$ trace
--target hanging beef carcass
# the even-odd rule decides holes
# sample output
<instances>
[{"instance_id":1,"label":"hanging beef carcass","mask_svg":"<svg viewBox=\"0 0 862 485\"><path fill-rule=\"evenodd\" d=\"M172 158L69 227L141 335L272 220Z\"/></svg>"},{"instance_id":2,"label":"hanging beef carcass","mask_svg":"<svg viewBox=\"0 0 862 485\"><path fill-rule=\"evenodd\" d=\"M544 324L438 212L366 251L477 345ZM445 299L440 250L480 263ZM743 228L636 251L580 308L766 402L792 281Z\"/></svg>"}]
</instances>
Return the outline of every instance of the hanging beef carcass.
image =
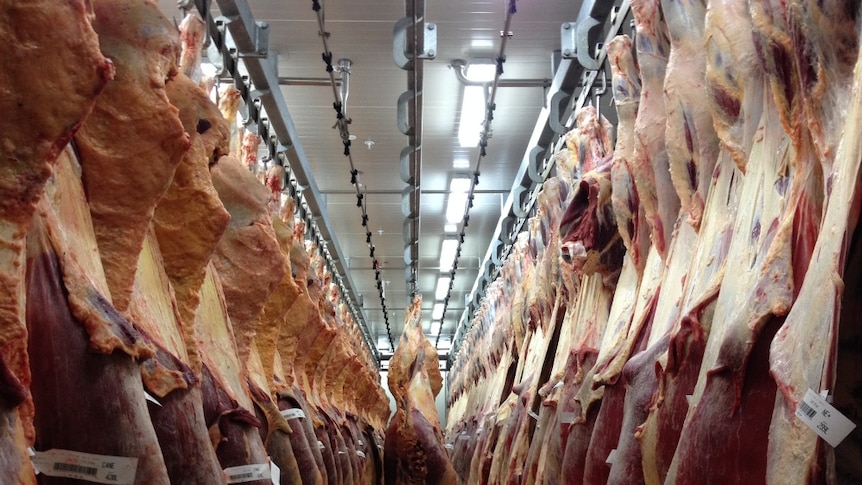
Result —
<instances>
[{"instance_id":1,"label":"hanging beef carcass","mask_svg":"<svg viewBox=\"0 0 862 485\"><path fill-rule=\"evenodd\" d=\"M441 484L456 484L457 477L444 448L434 400L442 385L442 379L439 371L436 352L422 333L421 316L421 297L416 297L406 312L404 333L390 362L389 387L396 402L396 412L386 432L384 455L385 461L385 483L394 485L416 483Z\"/></svg>"},{"instance_id":2,"label":"hanging beef carcass","mask_svg":"<svg viewBox=\"0 0 862 485\"><path fill-rule=\"evenodd\" d=\"M30 383L25 316L25 238L37 203L58 156L92 109L97 97L114 75L113 65L101 54L86 2L27 2L4 1L1 5L0 38L9 47L0 56L0 62L5 67L0 77L0 108L5 114L0 122L0 229L0 367L2 371L0 412L0 474L21 483L31 483L35 480L26 449L34 441L33 408L28 388ZM44 28L45 22L51 22L52 28ZM37 59L51 59L40 64Z\"/></svg>"}]
</instances>

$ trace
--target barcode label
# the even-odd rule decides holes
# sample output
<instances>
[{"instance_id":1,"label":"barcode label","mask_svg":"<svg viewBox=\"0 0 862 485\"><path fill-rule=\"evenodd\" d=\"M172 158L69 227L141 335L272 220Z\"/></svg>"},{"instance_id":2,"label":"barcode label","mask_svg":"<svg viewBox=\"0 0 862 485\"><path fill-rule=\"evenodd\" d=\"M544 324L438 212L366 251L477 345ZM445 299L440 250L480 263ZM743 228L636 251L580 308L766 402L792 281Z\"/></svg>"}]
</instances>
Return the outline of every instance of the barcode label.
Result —
<instances>
[{"instance_id":1,"label":"barcode label","mask_svg":"<svg viewBox=\"0 0 862 485\"><path fill-rule=\"evenodd\" d=\"M265 480L271 478L271 467L269 463L265 463L261 464L256 464L233 467L225 468L224 472L227 478L227 484L233 484L242 483L259 480Z\"/></svg>"},{"instance_id":2,"label":"barcode label","mask_svg":"<svg viewBox=\"0 0 862 485\"><path fill-rule=\"evenodd\" d=\"M305 418L305 414L301 408L294 408L281 411L281 415L287 420L296 419L301 419Z\"/></svg>"},{"instance_id":3,"label":"barcode label","mask_svg":"<svg viewBox=\"0 0 862 485\"><path fill-rule=\"evenodd\" d=\"M806 403L804 401L799 403L799 408L804 414L808 416L808 418L813 418L817 413L817 411L812 408Z\"/></svg>"},{"instance_id":4,"label":"barcode label","mask_svg":"<svg viewBox=\"0 0 862 485\"><path fill-rule=\"evenodd\" d=\"M98 469L95 467L89 467L80 465L64 463L54 463L53 469L54 471L69 472L80 473L85 475L96 476Z\"/></svg>"},{"instance_id":5,"label":"barcode label","mask_svg":"<svg viewBox=\"0 0 862 485\"><path fill-rule=\"evenodd\" d=\"M839 411L827 402L826 398L808 389L796 409L795 416L833 447L837 446L856 426L853 422L848 419Z\"/></svg>"},{"instance_id":6,"label":"barcode label","mask_svg":"<svg viewBox=\"0 0 862 485\"><path fill-rule=\"evenodd\" d=\"M39 473L54 477L76 479L96 483L126 485L134 483L138 459L136 458L101 455L59 449L52 449L44 452L34 451L31 457L34 468Z\"/></svg>"}]
</instances>

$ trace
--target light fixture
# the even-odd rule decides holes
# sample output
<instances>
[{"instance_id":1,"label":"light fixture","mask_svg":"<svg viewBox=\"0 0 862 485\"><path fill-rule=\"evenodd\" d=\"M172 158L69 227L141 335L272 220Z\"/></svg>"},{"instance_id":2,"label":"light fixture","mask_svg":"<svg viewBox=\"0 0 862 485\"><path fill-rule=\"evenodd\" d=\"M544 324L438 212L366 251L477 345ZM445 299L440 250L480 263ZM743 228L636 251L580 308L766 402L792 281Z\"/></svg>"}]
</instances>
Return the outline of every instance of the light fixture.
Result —
<instances>
[{"instance_id":1,"label":"light fixture","mask_svg":"<svg viewBox=\"0 0 862 485\"><path fill-rule=\"evenodd\" d=\"M444 232L447 233L456 233L458 228L456 224L450 224L448 223L444 225Z\"/></svg>"},{"instance_id":2,"label":"light fixture","mask_svg":"<svg viewBox=\"0 0 862 485\"><path fill-rule=\"evenodd\" d=\"M468 195L472 180L468 177L453 177L450 182L450 187L446 211L446 219L448 223L453 224L460 223L463 219L468 199Z\"/></svg>"},{"instance_id":3,"label":"light fixture","mask_svg":"<svg viewBox=\"0 0 862 485\"><path fill-rule=\"evenodd\" d=\"M437 302L434 306L432 312L432 320L437 321L443 319L444 308L444 304L441 302Z\"/></svg>"},{"instance_id":4,"label":"light fixture","mask_svg":"<svg viewBox=\"0 0 862 485\"><path fill-rule=\"evenodd\" d=\"M441 328L442 323L440 320L436 320L432 322L431 327L431 334L437 336L435 335L439 335ZM441 311L442 313L442 308Z\"/></svg>"},{"instance_id":5,"label":"light fixture","mask_svg":"<svg viewBox=\"0 0 862 485\"><path fill-rule=\"evenodd\" d=\"M461 147L476 147L480 141L481 129L481 125L485 118L485 86L465 86L464 90L459 124L458 137L459 143Z\"/></svg>"},{"instance_id":6,"label":"light fixture","mask_svg":"<svg viewBox=\"0 0 862 485\"><path fill-rule=\"evenodd\" d=\"M464 76L471 82L483 83L483 85L469 85L465 86L463 95L458 132L459 143L461 147L476 147L481 139L482 125L485 120L488 91L487 84L494 80L496 73L496 64L486 59L469 63Z\"/></svg>"},{"instance_id":7,"label":"light fixture","mask_svg":"<svg viewBox=\"0 0 862 485\"><path fill-rule=\"evenodd\" d=\"M453 160L453 168L458 169L468 169L470 166L470 160L464 156L460 156Z\"/></svg>"},{"instance_id":8,"label":"light fixture","mask_svg":"<svg viewBox=\"0 0 862 485\"><path fill-rule=\"evenodd\" d=\"M437 284L435 294L435 300L441 300L445 299L448 294L449 290L449 286L451 281L450 277L445 276L439 278Z\"/></svg>"},{"instance_id":9,"label":"light fixture","mask_svg":"<svg viewBox=\"0 0 862 485\"><path fill-rule=\"evenodd\" d=\"M452 237L448 237L443 240L441 247L440 260L440 272L450 272L454 263L457 255L458 243L458 239Z\"/></svg>"}]
</instances>

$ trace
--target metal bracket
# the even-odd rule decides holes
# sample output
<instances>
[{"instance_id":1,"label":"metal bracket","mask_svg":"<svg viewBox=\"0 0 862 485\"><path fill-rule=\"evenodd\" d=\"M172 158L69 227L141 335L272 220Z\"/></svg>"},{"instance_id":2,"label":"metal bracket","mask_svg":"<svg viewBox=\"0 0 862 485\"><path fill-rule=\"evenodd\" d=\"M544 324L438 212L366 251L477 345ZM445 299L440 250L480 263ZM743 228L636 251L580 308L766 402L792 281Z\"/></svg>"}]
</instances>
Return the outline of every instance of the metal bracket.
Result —
<instances>
[{"instance_id":1,"label":"metal bracket","mask_svg":"<svg viewBox=\"0 0 862 485\"><path fill-rule=\"evenodd\" d=\"M268 55L269 31L269 26L267 22L256 21L253 34L254 38L254 51L248 52L238 52L238 58L266 58Z\"/></svg>"},{"instance_id":2,"label":"metal bracket","mask_svg":"<svg viewBox=\"0 0 862 485\"><path fill-rule=\"evenodd\" d=\"M409 103L416 97L416 93L413 91L404 91L399 97L397 103L397 123L399 131L406 136L411 136L414 130L414 126L411 126L409 112Z\"/></svg>"},{"instance_id":3,"label":"metal bracket","mask_svg":"<svg viewBox=\"0 0 862 485\"><path fill-rule=\"evenodd\" d=\"M402 191L402 214L408 218L414 218L418 216L419 200L419 191L418 187L412 186L407 186Z\"/></svg>"},{"instance_id":4,"label":"metal bracket","mask_svg":"<svg viewBox=\"0 0 862 485\"><path fill-rule=\"evenodd\" d=\"M530 152L529 156L528 177L534 182L539 183L543 183L542 174L542 159L547 150L547 147L535 146Z\"/></svg>"},{"instance_id":5,"label":"metal bracket","mask_svg":"<svg viewBox=\"0 0 862 485\"><path fill-rule=\"evenodd\" d=\"M416 173L414 164L411 155L416 152L416 147L411 145L402 149L400 156L400 177L403 182L410 185L415 185L416 181Z\"/></svg>"},{"instance_id":6,"label":"metal bracket","mask_svg":"<svg viewBox=\"0 0 862 485\"><path fill-rule=\"evenodd\" d=\"M599 66L596 58L594 58L589 47L589 35L593 28L602 25L600 21L592 17L589 17L578 23L571 22L563 23L561 27L561 45L562 57L566 59L577 59L580 64L586 69L593 70L597 70Z\"/></svg>"},{"instance_id":7,"label":"metal bracket","mask_svg":"<svg viewBox=\"0 0 862 485\"><path fill-rule=\"evenodd\" d=\"M554 93L551 98L550 105L550 111L548 121L549 127L557 134L561 135L565 134L568 130L562 122L564 107L568 104L571 94L565 91L561 90Z\"/></svg>"},{"instance_id":8,"label":"metal bracket","mask_svg":"<svg viewBox=\"0 0 862 485\"><path fill-rule=\"evenodd\" d=\"M397 66L404 70L410 69L412 60L412 53L408 53L408 28L415 23L412 17L403 17L396 22L393 31L393 58ZM435 59L437 51L437 33L436 24L432 23L424 23L423 38L421 45L423 46L423 51L417 54L416 58L423 59Z\"/></svg>"}]
</instances>

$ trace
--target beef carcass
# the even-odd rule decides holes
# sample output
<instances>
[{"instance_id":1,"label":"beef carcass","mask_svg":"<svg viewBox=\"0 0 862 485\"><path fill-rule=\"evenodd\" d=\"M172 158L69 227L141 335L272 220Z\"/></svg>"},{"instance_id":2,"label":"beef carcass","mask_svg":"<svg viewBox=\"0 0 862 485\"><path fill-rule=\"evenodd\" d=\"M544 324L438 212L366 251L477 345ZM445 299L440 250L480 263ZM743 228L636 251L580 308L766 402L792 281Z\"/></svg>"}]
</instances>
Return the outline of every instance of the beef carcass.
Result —
<instances>
[{"instance_id":1,"label":"beef carcass","mask_svg":"<svg viewBox=\"0 0 862 485\"><path fill-rule=\"evenodd\" d=\"M706 58L703 54L706 3L700 0L662 0L661 9L667 27L671 45L664 83L666 118L666 128L665 137L670 174L681 204L682 211L687 214L689 223L698 229L702 218L708 190L711 184L719 146L709 108L709 98L702 95L705 85Z\"/></svg>"},{"instance_id":2,"label":"beef carcass","mask_svg":"<svg viewBox=\"0 0 862 485\"><path fill-rule=\"evenodd\" d=\"M136 263L157 203L169 187L175 170L190 145L189 138L166 94L165 83L177 74L177 61L180 48L176 29L161 13L155 3L145 0L99 0L94 3L95 16L94 25L102 51L116 65L115 81L109 85L75 138L81 158L84 184L102 259L113 302L118 310L125 311L128 306L134 280Z\"/></svg>"},{"instance_id":3,"label":"beef carcass","mask_svg":"<svg viewBox=\"0 0 862 485\"><path fill-rule=\"evenodd\" d=\"M32 399L29 394L30 373L28 361L25 316L25 238L37 203L57 158L92 109L97 97L114 73L112 64L101 54L97 37L91 25L86 2L27 2L4 1L1 5L0 40L11 47L0 55L0 62L5 68L0 76L0 108L5 114L0 124L0 163L3 167L0 177L0 314L0 365L3 369L3 401L0 405L0 474L24 484L35 481L26 449L34 440ZM35 59L51 59L43 63L36 63ZM51 22L52 28L44 28L45 22Z\"/></svg>"},{"instance_id":4,"label":"beef carcass","mask_svg":"<svg viewBox=\"0 0 862 485\"><path fill-rule=\"evenodd\" d=\"M28 239L27 274L27 317L30 353L41 358L30 362L33 372L32 392L36 409L36 450L44 451L55 449L112 456L129 463L133 461L131 476L136 484L169 484L169 478L147 407L140 369L135 359L153 357L154 349L125 317L115 309L105 295L109 294L80 177L80 171L69 151L60 163L55 186L45 191L51 195L43 200ZM93 423L99 423L113 432L92 433ZM57 483L55 478L45 478L45 483Z\"/></svg>"},{"instance_id":5,"label":"beef carcass","mask_svg":"<svg viewBox=\"0 0 862 485\"><path fill-rule=\"evenodd\" d=\"M237 346L239 362L243 365L248 361L259 321L267 300L286 273L285 256L281 253L272 225L272 217L267 210L270 194L239 161L231 157L223 157L212 170L214 186L231 217L230 225L216 247L213 260L221 281Z\"/></svg>"},{"instance_id":6,"label":"beef carcass","mask_svg":"<svg viewBox=\"0 0 862 485\"><path fill-rule=\"evenodd\" d=\"M266 463L266 451L257 429L262 425L254 414L254 405L247 391L248 384L243 380L246 372L240 363L220 280L212 262L208 266L200 294L201 303L195 315L195 332L201 349L202 371L201 389L203 396L204 416L216 454L223 469L238 466Z\"/></svg>"},{"instance_id":7,"label":"beef carcass","mask_svg":"<svg viewBox=\"0 0 862 485\"><path fill-rule=\"evenodd\" d=\"M198 346L193 339L193 325L186 328L180 318L155 235L152 231L146 238L138 261L134 287L130 300L129 313L136 326L155 348L155 356L142 362L141 373L145 387L158 401L158 405L149 405L150 413L171 482L178 483L211 482L221 480L222 473L209 437L203 414L203 406L200 388L200 369L197 351L189 352L187 344ZM191 366L192 354L198 368L196 373ZM191 458L198 466L189 467L188 462Z\"/></svg>"},{"instance_id":8,"label":"beef carcass","mask_svg":"<svg viewBox=\"0 0 862 485\"><path fill-rule=\"evenodd\" d=\"M202 49L204 45L206 30L206 25L197 12L193 10L187 12L179 26L179 33L181 44L181 51L179 61L179 71L191 79L196 83L200 81L202 76L201 67L201 63Z\"/></svg>"},{"instance_id":9,"label":"beef carcass","mask_svg":"<svg viewBox=\"0 0 862 485\"><path fill-rule=\"evenodd\" d=\"M639 202L643 206L646 219L650 227L651 241L661 257L665 257L680 205L670 177L664 130L666 124L665 105L662 93L669 51L669 42L666 24L663 22L659 0L634 0L631 5L636 25L636 43L637 59L641 75L642 89L635 125L634 154L633 163L630 167Z\"/></svg>"},{"instance_id":10,"label":"beef carcass","mask_svg":"<svg viewBox=\"0 0 862 485\"><path fill-rule=\"evenodd\" d=\"M826 183L824 190L826 195L825 210L811 260L808 266L795 303L773 341L770 352L770 369L779 387L770 427L766 477L769 483L780 483L792 476L804 476L815 483L824 481L825 475L822 470L827 460L821 456L823 445L793 414L807 389L817 391L830 389L835 381L836 341L844 283L842 279L851 239L857 225L862 204L862 181L859 176L862 153L858 128L862 122L862 96L858 90L862 79L862 60L858 60L853 75L853 88L841 137L833 163L824 163ZM840 127L841 119L832 115L827 121ZM834 21L841 22L848 19L835 16ZM856 275L858 268L852 268L850 273ZM814 116L822 116L818 109Z\"/></svg>"},{"instance_id":11,"label":"beef carcass","mask_svg":"<svg viewBox=\"0 0 862 485\"><path fill-rule=\"evenodd\" d=\"M437 362L436 352L422 333L421 316L421 297L416 297L406 312L405 329L395 353L390 361L389 387L396 402L397 410L386 432L384 447L385 483L390 484L422 483L435 484L456 484L457 476L444 448L434 398L441 388L442 380Z\"/></svg>"},{"instance_id":12,"label":"beef carcass","mask_svg":"<svg viewBox=\"0 0 862 485\"><path fill-rule=\"evenodd\" d=\"M640 77L634 57L632 41L630 37L623 35L614 38L607 46L607 52L611 67L614 102L617 108L618 121L616 142L613 152L613 165L611 169L612 196L612 205L619 233L633 262L640 272L643 268L650 243L649 238L649 227L646 221L643 208L638 199L638 193L632 174L635 150L635 132L634 127L637 116L641 93Z\"/></svg>"},{"instance_id":13,"label":"beef carcass","mask_svg":"<svg viewBox=\"0 0 862 485\"><path fill-rule=\"evenodd\" d=\"M172 104L177 107L184 128L190 137L191 146L177 168L170 186L156 207L153 224L168 276L174 289L181 321L187 327L193 330L195 312L200 302L199 291L206 273L206 267L218 243L231 220L213 185L210 169L228 151L229 131L226 123L218 110L201 89L184 74L180 74L167 85L167 94ZM188 332L192 338L186 343L190 352L197 351L192 332ZM193 365L194 369L199 373L199 365Z\"/></svg>"}]
</instances>

